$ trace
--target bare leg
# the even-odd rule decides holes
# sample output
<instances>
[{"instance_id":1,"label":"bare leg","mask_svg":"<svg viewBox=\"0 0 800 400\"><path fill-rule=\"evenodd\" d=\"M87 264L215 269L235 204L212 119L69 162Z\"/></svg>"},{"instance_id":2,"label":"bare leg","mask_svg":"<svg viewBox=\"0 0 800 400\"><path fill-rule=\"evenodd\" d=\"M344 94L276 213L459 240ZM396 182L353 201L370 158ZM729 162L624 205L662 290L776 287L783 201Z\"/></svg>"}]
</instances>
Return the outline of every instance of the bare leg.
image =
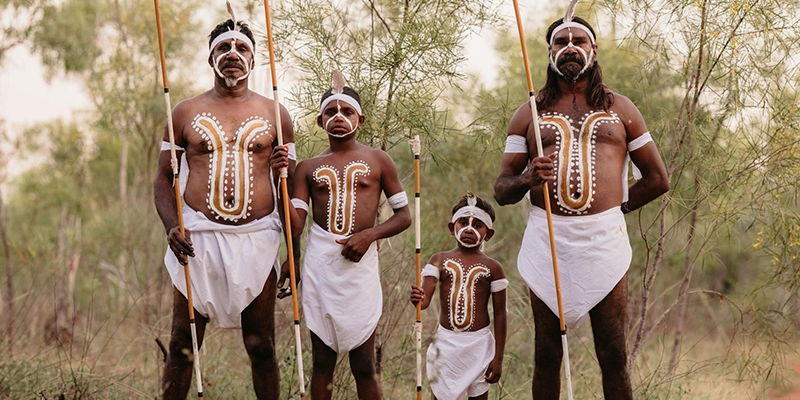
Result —
<instances>
[{"instance_id":1,"label":"bare leg","mask_svg":"<svg viewBox=\"0 0 800 400\"><path fill-rule=\"evenodd\" d=\"M531 290L530 296L534 319L535 329L535 338L534 371L532 385L533 400L558 400L560 392L560 372L563 354L560 339L560 322L558 316L553 313L546 304L539 299Z\"/></svg>"},{"instance_id":2,"label":"bare leg","mask_svg":"<svg viewBox=\"0 0 800 400\"><path fill-rule=\"evenodd\" d=\"M279 373L274 344L274 313L276 294L276 274L273 269L261 293L241 312L242 324L242 333L244 342L251 364L253 383L257 399L261 400L268 399L278 399L280 394L279 389Z\"/></svg>"},{"instance_id":3,"label":"bare leg","mask_svg":"<svg viewBox=\"0 0 800 400\"><path fill-rule=\"evenodd\" d=\"M483 394L476 397L469 397L469 400L488 400L488 391Z\"/></svg>"},{"instance_id":4,"label":"bare leg","mask_svg":"<svg viewBox=\"0 0 800 400\"><path fill-rule=\"evenodd\" d=\"M375 332L373 332L369 339L362 345L350 351L349 356L351 370L354 376L357 386L358 398L364 400L380 400L382 397L379 383L376 376L375 361Z\"/></svg>"},{"instance_id":5,"label":"bare leg","mask_svg":"<svg viewBox=\"0 0 800 400\"><path fill-rule=\"evenodd\" d=\"M310 386L311 400L330 400L332 397L332 392L333 386L332 382L338 354L324 343L318 336L311 332L313 367L313 372Z\"/></svg>"},{"instance_id":6,"label":"bare leg","mask_svg":"<svg viewBox=\"0 0 800 400\"><path fill-rule=\"evenodd\" d=\"M185 399L190 388L193 368L192 345L192 340L189 320L188 301L178 289L173 286L173 319L169 349L169 353L162 380L163 399L168 400L180 400ZM202 316L195 309L195 318L199 349L202 343L205 329L208 319Z\"/></svg>"},{"instance_id":7,"label":"bare leg","mask_svg":"<svg viewBox=\"0 0 800 400\"><path fill-rule=\"evenodd\" d=\"M627 304L627 280L624 276L610 293L590 311L593 333L598 360L602 373L603 389L605 399L624 400L633 399L630 378L626 371L627 356L626 351L625 324Z\"/></svg>"}]
</instances>

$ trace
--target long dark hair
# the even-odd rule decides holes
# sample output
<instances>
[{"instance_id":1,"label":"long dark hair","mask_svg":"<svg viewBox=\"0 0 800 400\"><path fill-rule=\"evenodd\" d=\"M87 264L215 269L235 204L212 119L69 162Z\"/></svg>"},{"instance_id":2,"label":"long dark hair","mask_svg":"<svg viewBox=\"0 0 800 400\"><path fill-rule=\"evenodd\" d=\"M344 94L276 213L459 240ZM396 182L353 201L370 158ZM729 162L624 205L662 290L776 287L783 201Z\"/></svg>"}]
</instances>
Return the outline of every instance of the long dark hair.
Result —
<instances>
[{"instance_id":1,"label":"long dark hair","mask_svg":"<svg viewBox=\"0 0 800 400\"><path fill-rule=\"evenodd\" d=\"M608 87L603 84L602 69L597 61L584 73L588 75L588 83L585 94L588 105L593 108L608 110L614 102L613 95ZM562 95L558 83L559 75L548 66L546 83L537 94L537 108L541 110L547 110L554 106L558 99ZM549 45L553 30L563 22L563 18L552 23L549 27L546 34L546 40ZM595 32L589 23L580 17L574 17L573 21L586 26L595 36Z\"/></svg>"}]
</instances>

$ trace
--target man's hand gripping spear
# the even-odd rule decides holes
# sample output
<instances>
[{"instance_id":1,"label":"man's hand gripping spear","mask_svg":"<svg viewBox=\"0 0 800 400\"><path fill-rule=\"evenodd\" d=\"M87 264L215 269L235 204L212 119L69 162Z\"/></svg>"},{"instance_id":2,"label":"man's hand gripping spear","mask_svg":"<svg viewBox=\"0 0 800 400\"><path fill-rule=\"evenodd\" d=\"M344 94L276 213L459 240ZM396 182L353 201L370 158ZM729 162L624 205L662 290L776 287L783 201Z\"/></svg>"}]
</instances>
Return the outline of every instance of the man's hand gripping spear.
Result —
<instances>
[{"instance_id":1,"label":"man's hand gripping spear","mask_svg":"<svg viewBox=\"0 0 800 400\"><path fill-rule=\"evenodd\" d=\"M155 11L162 77L165 98L167 119L167 124L170 146L171 164L173 171L173 184L175 192L176 205L180 232L182 237L186 236L182 211L182 204L179 180L179 166L176 154L171 102L169 93L168 76L166 66L159 2L159 0L154 0ZM183 264L186 284L186 290L190 322L190 326L192 341L192 350L198 396L200 400L204 398L203 393L199 354L192 294L192 289L188 261Z\"/></svg>"},{"instance_id":2,"label":"man's hand gripping spear","mask_svg":"<svg viewBox=\"0 0 800 400\"><path fill-rule=\"evenodd\" d=\"M280 187L284 213L284 227L286 234L287 249L290 275L290 287L292 299L295 341L299 386L299 392L301 400L305 400L305 387L300 326L296 281L296 274L294 260L294 255L288 188L288 168L282 168L280 172ZM269 56L276 123L278 146L283 146L283 141L281 117L273 41L270 9L268 0L264 0Z\"/></svg>"},{"instance_id":3,"label":"man's hand gripping spear","mask_svg":"<svg viewBox=\"0 0 800 400\"><path fill-rule=\"evenodd\" d=\"M573 399L567 338L567 334L564 316L560 283L552 219L552 214L549 195L548 184L545 180L543 183L543 189L545 208L547 219L552 261L560 324L567 392L569 400ZM532 122L534 129L538 155L544 156L534 89L532 79L527 51L519 7L518 0L513 0L515 14L521 46L529 93L529 99L532 115ZM574 10L574 6L577 1L573 0L569 7Z\"/></svg>"}]
</instances>

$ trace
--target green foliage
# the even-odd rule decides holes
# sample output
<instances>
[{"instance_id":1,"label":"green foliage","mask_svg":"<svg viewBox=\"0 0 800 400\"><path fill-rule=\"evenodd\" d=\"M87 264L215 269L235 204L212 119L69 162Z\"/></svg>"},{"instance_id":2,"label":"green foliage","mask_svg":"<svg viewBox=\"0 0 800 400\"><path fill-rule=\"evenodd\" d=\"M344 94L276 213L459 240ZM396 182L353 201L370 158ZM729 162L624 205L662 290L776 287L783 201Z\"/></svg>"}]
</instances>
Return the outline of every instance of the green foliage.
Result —
<instances>
[{"instance_id":1,"label":"green foliage","mask_svg":"<svg viewBox=\"0 0 800 400\"><path fill-rule=\"evenodd\" d=\"M389 148L418 133L427 143L447 134L453 128L447 112L439 103L442 93L458 85L464 78L459 69L464 60L462 45L469 34L497 20L495 3L488 1L449 1L425 0L403 3L387 1L370 2L346 1L338 3L302 0L289 2L278 11L276 36L282 59L290 63L303 80L303 84L293 87L292 100L310 117L316 117L321 96L332 85L331 69L341 69L351 87L359 92L367 120L359 134L362 141L384 148ZM299 136L309 136L314 127L310 124L299 127Z\"/></svg>"},{"instance_id":2,"label":"green foliage","mask_svg":"<svg viewBox=\"0 0 800 400\"><path fill-rule=\"evenodd\" d=\"M43 10L49 2L48 0L0 0L0 67L2 67L6 56L9 50L23 43L28 39L36 25L41 19L43 14Z\"/></svg>"},{"instance_id":3,"label":"green foliage","mask_svg":"<svg viewBox=\"0 0 800 400\"><path fill-rule=\"evenodd\" d=\"M800 227L797 186L800 175L798 73L791 55L798 54L797 4L775 0L624 1L610 0L593 3L578 14L596 16L599 35L599 58L607 84L639 106L672 176L670 194L627 218L635 257L629 276L631 343L637 399L755 398L781 380L789 346L798 342ZM53 122L28 129L16 151L41 162L10 184L4 209L15 268L16 302L14 356L0 352L0 397L130 398L156 395L163 359L154 339L168 342L173 288L162 262L166 247L162 228L152 204L151 185L164 114L152 4L143 0L108 1L68 0L48 7L33 41L53 75L68 73L81 78L96 107L86 122ZM362 141L390 151L407 191L413 188L413 160L405 139L416 134L423 136L422 203L423 258L456 245L446 228L452 206L468 190L490 201L510 115L528 98L516 31L501 32L495 45L500 62L495 83L483 88L461 72L464 39L485 24L499 22L495 2L326 2L314 0L285 3L275 14L280 64L304 83L292 88L292 99L304 112L296 122L300 157L318 154L328 143L314 122L321 94L330 86L330 69L339 68L362 96L367 123L360 133ZM387 399L405 398L412 393L415 356L410 327L414 312L407 299L413 270L413 230L381 243L384 314L378 329L382 386ZM518 204L497 209L496 235L486 246L487 253L501 262L512 283L508 290L509 334L503 380L489 392L492 399L528 398L533 364L533 327L527 291L515 267L528 207ZM224 331L211 326L202 353L208 398L247 398L252 396L248 360L238 331ZM205 44L205 32L198 31L196 1L161 3L174 100L189 97L195 79L181 70ZM43 338L66 267L77 254L80 266L75 284L75 318L72 343L46 344ZM601 398L601 382L588 325L569 333L576 398ZM276 309L276 345L281 371L282 400L297 397L290 302L282 301ZM541 87L547 65L543 32L553 16L525 24L535 86ZM343 358L334 382L338 399L355 398L355 385ZM438 301L424 315L424 345L435 331ZM303 332L306 373L310 372L310 338ZM251 16L261 6L251 0L246 7ZM677 348L676 369L667 365ZM689 312L680 311L688 298Z\"/></svg>"}]
</instances>

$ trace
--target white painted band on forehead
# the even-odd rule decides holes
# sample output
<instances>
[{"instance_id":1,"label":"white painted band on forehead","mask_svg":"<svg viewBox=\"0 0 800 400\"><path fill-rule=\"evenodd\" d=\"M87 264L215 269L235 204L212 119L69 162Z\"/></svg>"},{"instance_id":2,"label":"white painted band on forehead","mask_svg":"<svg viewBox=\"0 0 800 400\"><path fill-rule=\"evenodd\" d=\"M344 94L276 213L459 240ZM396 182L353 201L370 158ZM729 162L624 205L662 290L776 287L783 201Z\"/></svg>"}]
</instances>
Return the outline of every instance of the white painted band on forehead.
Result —
<instances>
[{"instance_id":1,"label":"white painted band on forehead","mask_svg":"<svg viewBox=\"0 0 800 400\"><path fill-rule=\"evenodd\" d=\"M334 101L339 100L344 102L348 104L352 107L357 111L358 115L363 115L361 107L356 99L346 94L338 93L340 94L334 94L324 100L321 105L319 111L321 115L327 106L327 105Z\"/></svg>"},{"instance_id":2,"label":"white painted band on forehead","mask_svg":"<svg viewBox=\"0 0 800 400\"><path fill-rule=\"evenodd\" d=\"M476 206L466 206L457 210L453 216L450 222L455 223L459 219L463 217L473 217L478 219L484 223L489 229L493 229L492 226L492 220L490 216L487 212L480 208Z\"/></svg>"},{"instance_id":3,"label":"white painted band on forehead","mask_svg":"<svg viewBox=\"0 0 800 400\"><path fill-rule=\"evenodd\" d=\"M244 34L240 32L235 30L231 30L224 33L220 35L214 39L209 47L209 52L213 52L216 46L222 42L234 38L243 42L248 46L252 53L254 48L252 41Z\"/></svg>"},{"instance_id":4,"label":"white painted band on forehead","mask_svg":"<svg viewBox=\"0 0 800 400\"><path fill-rule=\"evenodd\" d=\"M554 29L551 35L550 42L550 46L552 46L554 42L557 33L565 29L572 28L583 30L589 37L593 45L596 43L595 37L589 29L585 25L575 22L571 21L566 23L563 23Z\"/></svg>"}]
</instances>

